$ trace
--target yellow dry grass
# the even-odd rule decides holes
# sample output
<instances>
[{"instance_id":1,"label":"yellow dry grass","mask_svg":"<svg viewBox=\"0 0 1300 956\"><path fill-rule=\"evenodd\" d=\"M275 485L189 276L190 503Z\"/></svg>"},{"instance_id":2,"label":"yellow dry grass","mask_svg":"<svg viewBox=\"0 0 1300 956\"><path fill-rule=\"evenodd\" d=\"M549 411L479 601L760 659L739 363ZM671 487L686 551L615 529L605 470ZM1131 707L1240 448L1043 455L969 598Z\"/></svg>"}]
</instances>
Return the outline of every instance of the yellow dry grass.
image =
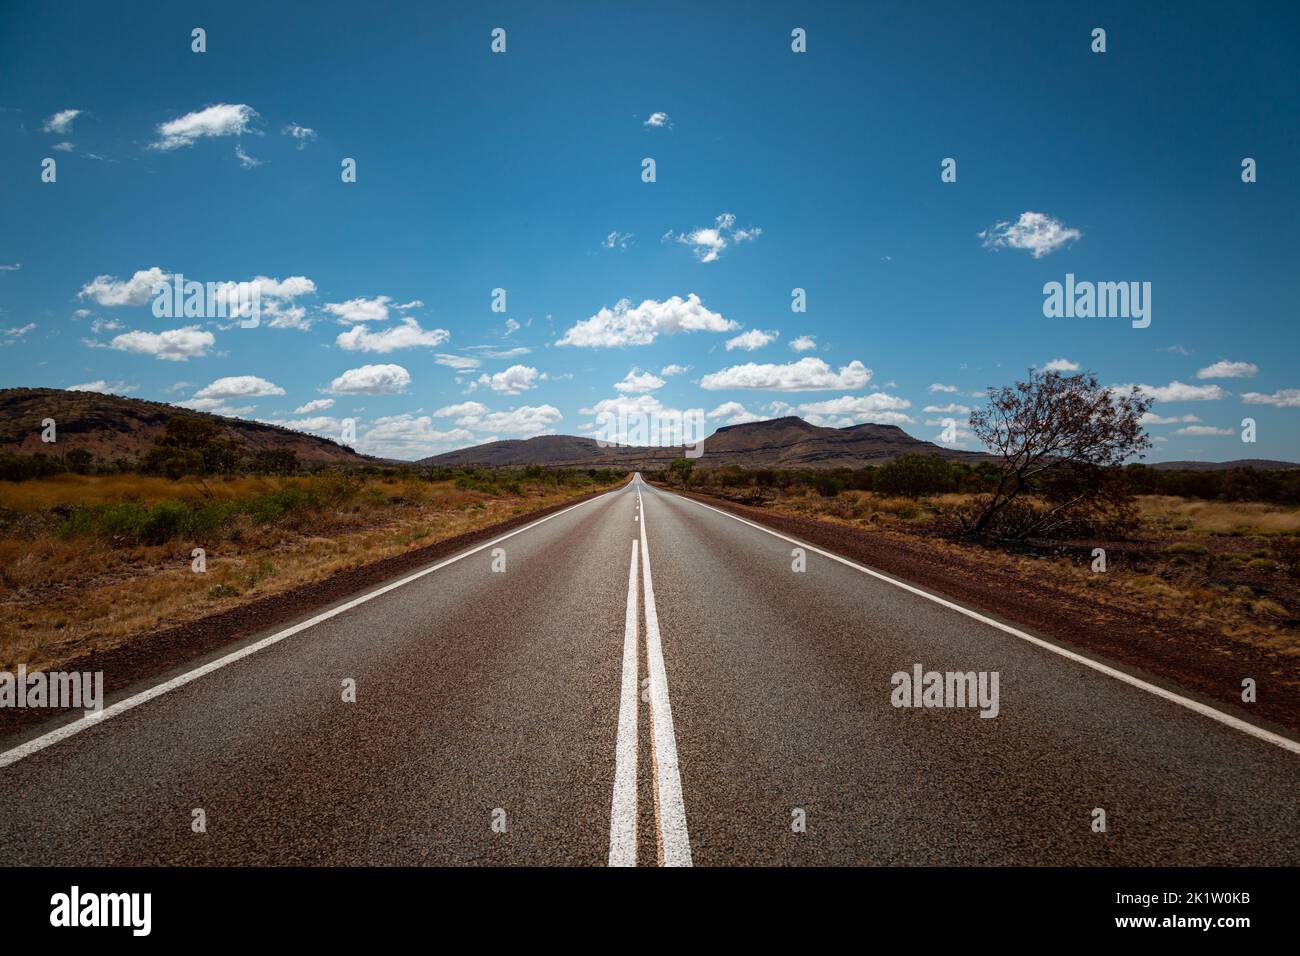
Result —
<instances>
[{"instance_id":1,"label":"yellow dry grass","mask_svg":"<svg viewBox=\"0 0 1300 956\"><path fill-rule=\"evenodd\" d=\"M89 650L116 647L141 634L187 622L465 533L596 490L591 487L556 489L525 488L520 495L494 495L457 489L448 483L372 479L354 500L327 513L315 512L269 526L238 525L216 541L176 540L160 546L117 547L93 537L0 537L0 669L11 669L19 663L50 669ZM128 498L142 503L205 494L200 483L108 476L84 481L83 476L57 476L53 489L44 482L26 482L22 494L29 510L38 508L33 502L108 504ZM263 493L301 479L241 478L228 482L208 480L208 491L226 498ZM207 571L199 575L191 570L191 549L207 549Z\"/></svg>"}]
</instances>

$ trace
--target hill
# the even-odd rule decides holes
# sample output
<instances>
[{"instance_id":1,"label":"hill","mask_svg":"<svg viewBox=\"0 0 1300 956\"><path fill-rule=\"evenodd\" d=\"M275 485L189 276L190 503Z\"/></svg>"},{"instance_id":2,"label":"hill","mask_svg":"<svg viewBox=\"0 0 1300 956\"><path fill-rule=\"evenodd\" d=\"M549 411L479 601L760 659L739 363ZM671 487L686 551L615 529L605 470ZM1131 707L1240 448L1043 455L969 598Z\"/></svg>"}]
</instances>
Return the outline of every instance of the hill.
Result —
<instances>
[{"instance_id":1,"label":"hill","mask_svg":"<svg viewBox=\"0 0 1300 956\"><path fill-rule=\"evenodd\" d=\"M1197 471L1215 471L1239 468L1252 468L1259 471L1286 471L1300 469L1300 463L1263 459L1240 459L1223 462L1189 461L1174 461L1154 463L1149 467L1160 470Z\"/></svg>"},{"instance_id":2,"label":"hill","mask_svg":"<svg viewBox=\"0 0 1300 956\"><path fill-rule=\"evenodd\" d=\"M950 449L912 437L894 425L861 424L842 428L821 427L794 416L722 427L705 439L701 466L739 465L744 467L811 468L858 467L885 463L908 453L936 455L945 459L976 462L990 458L984 454ZM419 463L444 466L479 465L495 466L532 464L567 467L603 467L656 468L684 455L683 447L600 446L595 439L564 435L488 443L424 459Z\"/></svg>"},{"instance_id":3,"label":"hill","mask_svg":"<svg viewBox=\"0 0 1300 956\"><path fill-rule=\"evenodd\" d=\"M171 417L180 416L211 420L220 426L226 437L241 440L250 455L260 451L289 450L296 453L299 461L326 464L358 464L376 462L330 440L263 423L193 411L168 404L91 392L38 388L0 389L0 451L24 454L61 455L73 449L84 449L102 460L139 457L146 453ZM56 422L57 444L41 442L42 421L49 418Z\"/></svg>"}]
</instances>

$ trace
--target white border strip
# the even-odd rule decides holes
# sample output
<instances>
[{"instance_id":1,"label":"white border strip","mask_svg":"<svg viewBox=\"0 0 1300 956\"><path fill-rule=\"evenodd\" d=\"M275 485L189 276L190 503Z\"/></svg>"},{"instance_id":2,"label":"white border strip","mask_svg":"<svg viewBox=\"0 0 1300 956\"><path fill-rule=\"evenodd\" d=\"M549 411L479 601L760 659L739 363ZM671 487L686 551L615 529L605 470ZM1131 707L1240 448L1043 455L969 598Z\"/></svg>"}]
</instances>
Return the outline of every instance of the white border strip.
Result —
<instances>
[{"instance_id":1,"label":"white border strip","mask_svg":"<svg viewBox=\"0 0 1300 956\"><path fill-rule=\"evenodd\" d=\"M931 601L1096 671L1216 721L1224 725L1295 754L1300 754L1300 742L1262 728L1240 718L1165 689L1124 672L1024 632L972 610L835 554L790 537L759 524L691 498L656 489L745 524Z\"/></svg>"},{"instance_id":2,"label":"white border strip","mask_svg":"<svg viewBox=\"0 0 1300 956\"><path fill-rule=\"evenodd\" d=\"M612 494L621 493L628 485L561 510L347 602L201 666L118 702L98 712L69 723L0 754L0 768L6 767L59 742L229 665L371 600L552 519Z\"/></svg>"},{"instance_id":3,"label":"white border strip","mask_svg":"<svg viewBox=\"0 0 1300 956\"><path fill-rule=\"evenodd\" d=\"M638 486L637 492L640 515L640 538L643 567L647 658L650 681L650 715L652 751L655 774L656 819L658 827L658 855L663 866L692 866L692 860L679 771L673 723L652 582L651 567L647 544L645 512Z\"/></svg>"},{"instance_id":4,"label":"white border strip","mask_svg":"<svg viewBox=\"0 0 1300 956\"><path fill-rule=\"evenodd\" d=\"M608 862L609 866L636 866L637 857L638 660L638 605L637 588L638 566L638 541L634 538L631 545L631 557L627 597L620 697L610 829L610 842Z\"/></svg>"}]
</instances>

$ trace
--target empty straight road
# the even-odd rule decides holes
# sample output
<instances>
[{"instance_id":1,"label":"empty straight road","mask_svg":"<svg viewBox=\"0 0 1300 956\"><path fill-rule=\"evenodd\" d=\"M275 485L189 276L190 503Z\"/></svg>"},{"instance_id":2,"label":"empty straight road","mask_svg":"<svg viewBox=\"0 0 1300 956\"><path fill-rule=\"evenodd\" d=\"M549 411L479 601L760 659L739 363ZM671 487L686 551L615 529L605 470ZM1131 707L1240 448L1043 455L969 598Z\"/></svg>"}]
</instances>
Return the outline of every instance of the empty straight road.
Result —
<instances>
[{"instance_id":1,"label":"empty straight road","mask_svg":"<svg viewBox=\"0 0 1300 956\"><path fill-rule=\"evenodd\" d=\"M96 721L79 721L23 742L7 741L0 756L0 852L9 864L64 865L137 864L1291 864L1300 863L1300 752L1294 743L1172 699L818 551L637 480L298 623L263 635L159 686L132 688ZM980 707L895 707L893 674L927 671L997 674L996 716L982 717Z\"/></svg>"}]
</instances>

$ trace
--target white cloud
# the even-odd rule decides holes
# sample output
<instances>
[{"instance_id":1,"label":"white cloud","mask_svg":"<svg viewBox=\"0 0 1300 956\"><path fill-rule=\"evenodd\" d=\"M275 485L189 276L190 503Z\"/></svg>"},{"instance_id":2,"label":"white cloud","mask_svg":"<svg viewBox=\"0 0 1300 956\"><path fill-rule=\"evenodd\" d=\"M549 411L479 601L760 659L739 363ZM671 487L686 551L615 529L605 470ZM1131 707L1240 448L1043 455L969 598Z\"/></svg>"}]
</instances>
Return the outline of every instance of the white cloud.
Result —
<instances>
[{"instance_id":1,"label":"white cloud","mask_svg":"<svg viewBox=\"0 0 1300 956\"><path fill-rule=\"evenodd\" d=\"M91 323L91 330L93 334L98 334L102 332L111 332L123 328L123 323L116 320L95 318Z\"/></svg>"},{"instance_id":2,"label":"white cloud","mask_svg":"<svg viewBox=\"0 0 1300 956\"><path fill-rule=\"evenodd\" d=\"M343 350L386 353L399 349L417 347L438 347L450 339L450 333L443 328L423 330L416 319L407 316L399 325L378 331L372 331L368 326L356 325L336 337L336 344Z\"/></svg>"},{"instance_id":3,"label":"white cloud","mask_svg":"<svg viewBox=\"0 0 1300 956\"><path fill-rule=\"evenodd\" d=\"M455 424L474 430L523 437L533 437L537 435L554 433L554 426L564 418L558 409L551 405L523 406L505 411L493 412L480 403L471 401L441 408L433 413L435 417L446 417L455 419Z\"/></svg>"},{"instance_id":4,"label":"white cloud","mask_svg":"<svg viewBox=\"0 0 1300 956\"><path fill-rule=\"evenodd\" d=\"M658 335L698 331L724 332L739 329L738 324L703 306L698 296L691 292L685 300L677 296L661 302L649 298L634 308L628 299L620 300L612 310L604 306L597 314L577 323L568 330L557 344L596 348L652 344Z\"/></svg>"},{"instance_id":5,"label":"white cloud","mask_svg":"<svg viewBox=\"0 0 1300 956\"><path fill-rule=\"evenodd\" d=\"M478 368L481 364L479 360L471 357L442 353L435 354L435 363L460 371L468 370Z\"/></svg>"},{"instance_id":6,"label":"white cloud","mask_svg":"<svg viewBox=\"0 0 1300 956\"><path fill-rule=\"evenodd\" d=\"M125 395L139 390L137 385L128 385L121 381L109 383L103 380L95 381L76 385L68 386L67 391L80 391L104 394L112 394Z\"/></svg>"},{"instance_id":7,"label":"white cloud","mask_svg":"<svg viewBox=\"0 0 1300 956\"><path fill-rule=\"evenodd\" d=\"M664 112L658 111L652 113L643 123L644 126L654 128L672 128L672 123L671 118Z\"/></svg>"},{"instance_id":8,"label":"white cloud","mask_svg":"<svg viewBox=\"0 0 1300 956\"><path fill-rule=\"evenodd\" d=\"M502 394L515 395L536 387L538 382L546 377L535 368L517 364L502 372L489 375L485 373L477 380L477 384Z\"/></svg>"},{"instance_id":9,"label":"white cloud","mask_svg":"<svg viewBox=\"0 0 1300 956\"><path fill-rule=\"evenodd\" d=\"M334 399L325 398L321 399L312 400L294 409L294 414L297 415L309 414L314 412L321 411L331 408L335 403Z\"/></svg>"},{"instance_id":10,"label":"white cloud","mask_svg":"<svg viewBox=\"0 0 1300 956\"><path fill-rule=\"evenodd\" d=\"M282 127L282 134L290 136L297 140L297 149L301 151L304 149L307 143L317 139L317 132L313 129L301 126L292 122Z\"/></svg>"},{"instance_id":11,"label":"white cloud","mask_svg":"<svg viewBox=\"0 0 1300 956\"><path fill-rule=\"evenodd\" d=\"M412 383L409 372L401 366L392 364L382 365L367 365L345 371L332 381L327 391L333 394L400 394Z\"/></svg>"},{"instance_id":12,"label":"white cloud","mask_svg":"<svg viewBox=\"0 0 1300 956\"><path fill-rule=\"evenodd\" d=\"M21 267L21 263L15 263L11 264L0 264L0 272L20 271Z\"/></svg>"},{"instance_id":13,"label":"white cloud","mask_svg":"<svg viewBox=\"0 0 1300 956\"><path fill-rule=\"evenodd\" d=\"M694 366L685 366L678 364L670 364L663 367L659 374L665 378L683 374L689 371Z\"/></svg>"},{"instance_id":14,"label":"white cloud","mask_svg":"<svg viewBox=\"0 0 1300 956\"><path fill-rule=\"evenodd\" d=\"M53 145L51 148L56 151L65 152L72 152L75 148L75 144L71 142L61 142Z\"/></svg>"},{"instance_id":15,"label":"white cloud","mask_svg":"<svg viewBox=\"0 0 1300 956\"><path fill-rule=\"evenodd\" d=\"M971 412L971 408L965 405L954 403L950 403L942 406L932 405L925 406L923 410L928 413L935 414L951 414L969 415Z\"/></svg>"},{"instance_id":16,"label":"white cloud","mask_svg":"<svg viewBox=\"0 0 1300 956\"><path fill-rule=\"evenodd\" d=\"M466 429L437 430L430 416L406 413L399 415L382 417L375 420L363 435L359 436L356 445L357 450L367 454L404 460L412 460L454 450L475 442L475 436Z\"/></svg>"},{"instance_id":17,"label":"white cloud","mask_svg":"<svg viewBox=\"0 0 1300 956\"><path fill-rule=\"evenodd\" d=\"M371 299L360 297L340 303L325 303L323 310L337 317L341 323L348 324L371 321L386 321L389 317L389 304L393 301L388 295L381 295Z\"/></svg>"},{"instance_id":18,"label":"white cloud","mask_svg":"<svg viewBox=\"0 0 1300 956\"><path fill-rule=\"evenodd\" d=\"M734 366L703 376L699 386L706 390L741 389L758 389L776 391L812 391L846 389L851 390L865 387L873 373L856 359L835 372L822 359L806 357L795 362L786 364L764 364L750 363Z\"/></svg>"},{"instance_id":19,"label":"white cloud","mask_svg":"<svg viewBox=\"0 0 1300 956\"><path fill-rule=\"evenodd\" d=\"M1037 259L1052 253L1068 242L1081 237L1081 231L1067 226L1047 214L1029 211L1021 214L1015 223L1001 222L979 234L987 248L1010 248L1027 250Z\"/></svg>"},{"instance_id":20,"label":"white cloud","mask_svg":"<svg viewBox=\"0 0 1300 956\"><path fill-rule=\"evenodd\" d=\"M737 349L753 351L769 345L779 337L779 331L774 330L770 332L754 329L740 334L726 341L725 347L728 352Z\"/></svg>"},{"instance_id":21,"label":"white cloud","mask_svg":"<svg viewBox=\"0 0 1300 956\"><path fill-rule=\"evenodd\" d=\"M716 217L713 227L698 228L691 231L674 235L670 229L664 236L665 241L672 241L692 246L696 257L702 264L716 261L729 244L753 240L762 234L761 228L735 229L736 216L730 213L722 213Z\"/></svg>"},{"instance_id":22,"label":"white cloud","mask_svg":"<svg viewBox=\"0 0 1300 956\"><path fill-rule=\"evenodd\" d=\"M241 168L246 169L256 168L264 164L264 162L253 157L246 153L240 145L236 145L234 152L240 162Z\"/></svg>"},{"instance_id":23,"label":"white cloud","mask_svg":"<svg viewBox=\"0 0 1300 956\"><path fill-rule=\"evenodd\" d=\"M1140 422L1143 426L1156 425L1166 425L1170 424L1199 422L1201 420L1197 416L1193 415L1173 416L1161 416L1149 411L1141 415Z\"/></svg>"},{"instance_id":24,"label":"white cloud","mask_svg":"<svg viewBox=\"0 0 1300 956\"><path fill-rule=\"evenodd\" d=\"M1112 390L1118 390L1126 393L1133 387L1140 389L1142 393L1158 402L1197 401L1221 400L1229 394L1219 386L1215 385L1198 386L1185 384L1176 380L1164 386L1138 385L1111 386Z\"/></svg>"},{"instance_id":25,"label":"white cloud","mask_svg":"<svg viewBox=\"0 0 1300 956\"><path fill-rule=\"evenodd\" d=\"M670 445L701 440L705 437L700 430L706 414L702 408L683 410L667 407L653 395L642 394L634 396L624 395L599 401L590 407L580 409L580 414L596 416L597 420L581 433L602 440L625 444L649 444Z\"/></svg>"},{"instance_id":26,"label":"white cloud","mask_svg":"<svg viewBox=\"0 0 1300 956\"><path fill-rule=\"evenodd\" d=\"M956 393L958 390L957 386L938 383L933 383L928 387L928 391L932 393L940 392L945 393Z\"/></svg>"},{"instance_id":27,"label":"white cloud","mask_svg":"<svg viewBox=\"0 0 1300 956\"><path fill-rule=\"evenodd\" d=\"M1189 436L1227 436L1235 434L1232 430L1227 428L1218 428L1210 426L1200 425L1191 425L1175 430L1174 434Z\"/></svg>"},{"instance_id":28,"label":"white cloud","mask_svg":"<svg viewBox=\"0 0 1300 956\"><path fill-rule=\"evenodd\" d=\"M233 135L239 136L252 131L250 123L260 115L249 106L242 104L216 104L160 124L157 129L159 140L149 146L154 150L168 151L190 146L200 138Z\"/></svg>"},{"instance_id":29,"label":"white cloud","mask_svg":"<svg viewBox=\"0 0 1300 956\"><path fill-rule=\"evenodd\" d=\"M257 376L245 375L220 378L196 392L193 397L197 399L206 399L255 398L285 395L285 390L271 382Z\"/></svg>"},{"instance_id":30,"label":"white cloud","mask_svg":"<svg viewBox=\"0 0 1300 956\"><path fill-rule=\"evenodd\" d=\"M666 380L648 372L643 372L638 368L631 369L622 381L614 385L615 390L625 393L645 393L654 391L666 385Z\"/></svg>"},{"instance_id":31,"label":"white cloud","mask_svg":"<svg viewBox=\"0 0 1300 956\"><path fill-rule=\"evenodd\" d=\"M610 232L602 242L602 247L606 249L625 249L634 244L634 235L630 233L623 233L616 230Z\"/></svg>"},{"instance_id":32,"label":"white cloud","mask_svg":"<svg viewBox=\"0 0 1300 956\"><path fill-rule=\"evenodd\" d=\"M912 424L915 420L903 411L912 405L908 400L881 392L877 392L863 396L843 396L839 398L799 405L798 410L806 420L813 424L829 427L843 427L864 422L899 425Z\"/></svg>"},{"instance_id":33,"label":"white cloud","mask_svg":"<svg viewBox=\"0 0 1300 956\"><path fill-rule=\"evenodd\" d=\"M1271 394L1251 392L1242 394L1242 400L1248 404L1258 404L1289 408L1300 408L1300 389L1280 389Z\"/></svg>"},{"instance_id":34,"label":"white cloud","mask_svg":"<svg viewBox=\"0 0 1300 956\"><path fill-rule=\"evenodd\" d=\"M3 334L12 339L17 339L25 337L27 333L36 328L36 324L32 321L20 327L13 327L3 330Z\"/></svg>"},{"instance_id":35,"label":"white cloud","mask_svg":"<svg viewBox=\"0 0 1300 956\"><path fill-rule=\"evenodd\" d=\"M170 280L171 274L156 266L149 269L135 272L130 280L120 281L109 275L101 275L86 283L78 294L78 298L92 297L100 306L137 306L145 304L150 300L154 286L159 283L164 283Z\"/></svg>"},{"instance_id":36,"label":"white cloud","mask_svg":"<svg viewBox=\"0 0 1300 956\"><path fill-rule=\"evenodd\" d=\"M764 420L763 416L749 412L742 403L731 401L722 404L707 413L707 418L725 418L725 425L735 425Z\"/></svg>"},{"instance_id":37,"label":"white cloud","mask_svg":"<svg viewBox=\"0 0 1300 956\"><path fill-rule=\"evenodd\" d=\"M1247 378L1254 377L1258 372L1258 366L1253 363L1221 360L1197 371L1196 376L1199 379L1224 378Z\"/></svg>"},{"instance_id":38,"label":"white cloud","mask_svg":"<svg viewBox=\"0 0 1300 956\"><path fill-rule=\"evenodd\" d=\"M814 337L810 335L802 335L790 341L789 345L791 349L797 352L809 351L816 348L816 342Z\"/></svg>"},{"instance_id":39,"label":"white cloud","mask_svg":"<svg viewBox=\"0 0 1300 956\"><path fill-rule=\"evenodd\" d=\"M150 355L162 360L175 361L184 361L194 357L204 357L215 342L215 336L195 325L156 333L143 331L133 331L116 336L109 344L110 348L121 351Z\"/></svg>"},{"instance_id":40,"label":"white cloud","mask_svg":"<svg viewBox=\"0 0 1300 956\"><path fill-rule=\"evenodd\" d=\"M1044 367L1045 371L1072 372L1078 371L1080 367L1079 363L1074 362L1064 358L1056 358L1046 363Z\"/></svg>"},{"instance_id":41,"label":"white cloud","mask_svg":"<svg viewBox=\"0 0 1300 956\"><path fill-rule=\"evenodd\" d=\"M43 132L62 134L69 132L73 122L77 116L81 115L83 111L76 109L67 109L55 113L46 119L42 127Z\"/></svg>"}]
</instances>

